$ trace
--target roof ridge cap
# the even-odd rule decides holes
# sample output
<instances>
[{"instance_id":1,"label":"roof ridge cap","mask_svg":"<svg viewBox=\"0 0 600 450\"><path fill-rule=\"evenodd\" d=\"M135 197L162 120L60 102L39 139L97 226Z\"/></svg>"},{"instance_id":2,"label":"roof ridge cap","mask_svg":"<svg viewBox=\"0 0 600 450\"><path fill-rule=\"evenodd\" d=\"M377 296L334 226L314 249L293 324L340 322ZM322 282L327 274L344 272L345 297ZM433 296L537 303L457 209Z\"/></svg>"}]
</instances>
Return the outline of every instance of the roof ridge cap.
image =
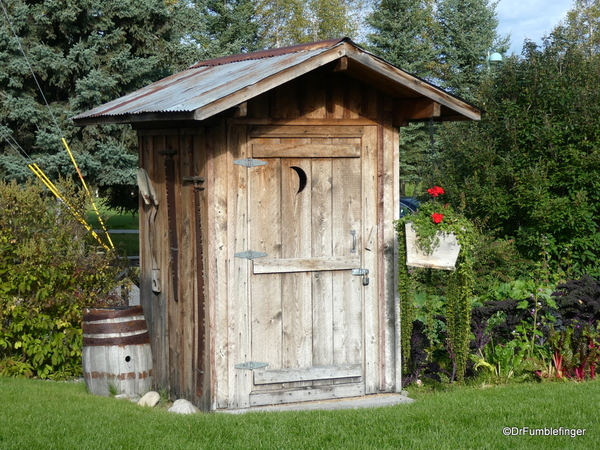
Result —
<instances>
[{"instance_id":1,"label":"roof ridge cap","mask_svg":"<svg viewBox=\"0 0 600 450\"><path fill-rule=\"evenodd\" d=\"M333 39L313 42L272 49L261 50L256 52L244 53L228 56L221 57L209 60L197 62L187 69L193 69L203 67L211 67L233 63L248 60L255 60L288 54L298 53L304 51L332 48L344 42L352 42L348 37Z\"/></svg>"}]
</instances>

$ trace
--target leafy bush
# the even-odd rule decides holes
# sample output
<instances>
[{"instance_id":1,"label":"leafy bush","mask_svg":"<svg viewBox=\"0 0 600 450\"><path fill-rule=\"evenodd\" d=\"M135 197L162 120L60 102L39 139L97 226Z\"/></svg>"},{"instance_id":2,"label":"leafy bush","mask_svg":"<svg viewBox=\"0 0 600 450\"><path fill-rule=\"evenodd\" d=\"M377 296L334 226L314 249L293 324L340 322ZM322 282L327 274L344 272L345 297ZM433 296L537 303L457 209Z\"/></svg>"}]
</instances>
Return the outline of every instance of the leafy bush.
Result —
<instances>
[{"instance_id":1,"label":"leafy bush","mask_svg":"<svg viewBox=\"0 0 600 450\"><path fill-rule=\"evenodd\" d=\"M538 260L543 248L549 253L554 269L558 269L564 259L570 260L568 266L562 268L580 277L585 274L600 275L600 235L599 231L600 197L600 81L598 74L600 54L586 50L576 43L571 45L552 35L541 46L528 42L521 57L507 58L482 87L478 105L487 110L481 121L445 125L439 138L444 164L442 181L453 199L465 195L467 208L465 212L471 219L480 221L495 237L512 239L523 258Z\"/></svg>"},{"instance_id":2,"label":"leafy bush","mask_svg":"<svg viewBox=\"0 0 600 450\"><path fill-rule=\"evenodd\" d=\"M499 285L495 296L504 300L490 300L475 308L472 313L472 330L475 338L472 347L475 352L473 359L478 366L491 371L494 361L495 350L499 349L506 353L506 348L513 348L509 355L523 362L521 369L542 378L556 379L569 378L582 380L588 377L593 379L600 357L600 334L598 327L600 316L600 283L592 277L586 275L579 279L560 284L554 292L547 288L541 288L530 280L519 280ZM500 374L501 364L494 366L496 376ZM518 365L512 362L511 367Z\"/></svg>"},{"instance_id":3,"label":"leafy bush","mask_svg":"<svg viewBox=\"0 0 600 450\"><path fill-rule=\"evenodd\" d=\"M116 301L109 293L117 283L117 275L120 269L115 253L104 254L86 242L86 230L76 221L66 205L49 196L41 185L30 183L24 186L0 182L0 374L4 375L49 378L64 378L80 374L82 338L81 324L84 307L107 305ZM70 204L82 208L78 213L83 213L85 202L69 183L63 182Z\"/></svg>"},{"instance_id":4,"label":"leafy bush","mask_svg":"<svg viewBox=\"0 0 600 450\"><path fill-rule=\"evenodd\" d=\"M558 326L578 325L582 326L595 323L600 319L600 283L590 275L586 275L577 280L572 280L562 284L558 285L557 289L553 296L556 303L560 321Z\"/></svg>"}]
</instances>

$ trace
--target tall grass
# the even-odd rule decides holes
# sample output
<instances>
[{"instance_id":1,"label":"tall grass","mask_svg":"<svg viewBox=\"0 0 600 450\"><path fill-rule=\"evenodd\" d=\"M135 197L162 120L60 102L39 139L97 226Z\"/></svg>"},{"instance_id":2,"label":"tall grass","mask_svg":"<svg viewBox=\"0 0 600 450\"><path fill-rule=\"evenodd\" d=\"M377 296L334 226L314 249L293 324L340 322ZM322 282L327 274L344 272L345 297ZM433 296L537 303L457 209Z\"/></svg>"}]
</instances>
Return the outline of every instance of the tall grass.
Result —
<instances>
[{"instance_id":1,"label":"tall grass","mask_svg":"<svg viewBox=\"0 0 600 450\"><path fill-rule=\"evenodd\" d=\"M447 392L427 393L414 393L415 403L373 409L271 413L252 413L239 415L217 414L176 415L165 410L143 408L124 400L97 397L87 394L83 383L56 382L0 378L0 449L320 449L548 449L595 448L600 439L600 421L598 413L600 382L570 383L525 384L488 388L456 388ZM556 428L562 427L587 429L584 436L503 436L503 427Z\"/></svg>"}]
</instances>

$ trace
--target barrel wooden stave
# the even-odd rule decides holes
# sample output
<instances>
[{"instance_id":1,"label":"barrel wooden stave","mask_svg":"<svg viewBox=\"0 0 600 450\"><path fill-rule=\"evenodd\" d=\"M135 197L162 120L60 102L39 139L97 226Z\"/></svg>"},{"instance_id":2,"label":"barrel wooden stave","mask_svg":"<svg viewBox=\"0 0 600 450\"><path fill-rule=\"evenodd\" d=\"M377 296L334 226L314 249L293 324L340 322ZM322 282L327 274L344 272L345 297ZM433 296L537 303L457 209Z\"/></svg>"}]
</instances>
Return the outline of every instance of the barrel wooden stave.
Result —
<instances>
[{"instance_id":1,"label":"barrel wooden stave","mask_svg":"<svg viewBox=\"0 0 600 450\"><path fill-rule=\"evenodd\" d=\"M83 341L82 360L84 376L88 389L92 394L106 396L113 394L119 394L131 397L140 396L152 389L152 357L149 338L142 308L138 306L130 308L108 309L90 309L85 311L83 326Z\"/></svg>"}]
</instances>

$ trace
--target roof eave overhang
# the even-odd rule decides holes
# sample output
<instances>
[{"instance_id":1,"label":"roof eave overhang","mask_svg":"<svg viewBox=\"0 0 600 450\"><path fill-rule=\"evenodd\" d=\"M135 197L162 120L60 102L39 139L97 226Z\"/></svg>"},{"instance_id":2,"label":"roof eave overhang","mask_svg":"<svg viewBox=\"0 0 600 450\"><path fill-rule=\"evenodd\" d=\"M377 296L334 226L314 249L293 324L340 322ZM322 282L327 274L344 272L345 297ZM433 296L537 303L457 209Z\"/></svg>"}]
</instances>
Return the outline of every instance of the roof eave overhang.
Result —
<instances>
[{"instance_id":1,"label":"roof eave overhang","mask_svg":"<svg viewBox=\"0 0 600 450\"><path fill-rule=\"evenodd\" d=\"M101 125L116 124L131 124L143 122L172 121L191 121L195 120L193 111L191 112L156 112L133 114L111 115L106 115L92 116L80 118L73 118L74 124L77 126Z\"/></svg>"}]
</instances>

